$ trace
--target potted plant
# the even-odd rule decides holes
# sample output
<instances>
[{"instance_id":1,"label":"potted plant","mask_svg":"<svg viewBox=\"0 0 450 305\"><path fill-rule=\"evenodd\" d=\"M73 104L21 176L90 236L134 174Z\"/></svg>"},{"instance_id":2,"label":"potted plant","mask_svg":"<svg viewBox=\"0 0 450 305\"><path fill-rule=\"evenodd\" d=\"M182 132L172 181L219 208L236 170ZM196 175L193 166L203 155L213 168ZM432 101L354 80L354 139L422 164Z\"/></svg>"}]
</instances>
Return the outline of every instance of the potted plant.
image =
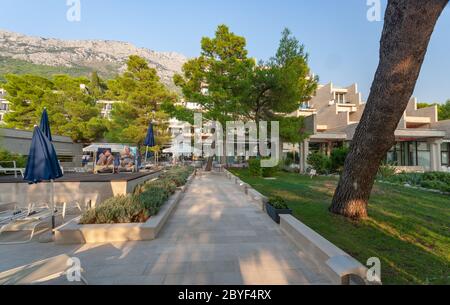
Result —
<instances>
[{"instance_id":1,"label":"potted plant","mask_svg":"<svg viewBox=\"0 0 450 305\"><path fill-rule=\"evenodd\" d=\"M292 210L290 209L289 208L286 202L283 198L279 197L271 197L268 203L266 203L266 209L268 214L275 222L279 224L280 222L280 216L278 215L287 214L292 214Z\"/></svg>"}]
</instances>

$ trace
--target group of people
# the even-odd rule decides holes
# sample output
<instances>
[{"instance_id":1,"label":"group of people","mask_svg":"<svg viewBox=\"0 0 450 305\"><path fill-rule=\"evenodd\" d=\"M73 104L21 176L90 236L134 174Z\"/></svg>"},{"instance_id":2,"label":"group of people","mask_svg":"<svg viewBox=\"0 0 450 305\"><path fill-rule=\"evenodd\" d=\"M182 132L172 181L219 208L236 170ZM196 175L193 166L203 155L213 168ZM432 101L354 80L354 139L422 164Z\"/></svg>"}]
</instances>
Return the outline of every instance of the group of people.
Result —
<instances>
[{"instance_id":1,"label":"group of people","mask_svg":"<svg viewBox=\"0 0 450 305\"><path fill-rule=\"evenodd\" d=\"M115 159L111 149L105 149L99 156L96 164L98 168L100 166L99 173L105 170L114 169L115 165L114 163ZM135 166L135 157L131 151L130 147L126 146L120 155L120 161L119 168L128 171L132 170Z\"/></svg>"}]
</instances>

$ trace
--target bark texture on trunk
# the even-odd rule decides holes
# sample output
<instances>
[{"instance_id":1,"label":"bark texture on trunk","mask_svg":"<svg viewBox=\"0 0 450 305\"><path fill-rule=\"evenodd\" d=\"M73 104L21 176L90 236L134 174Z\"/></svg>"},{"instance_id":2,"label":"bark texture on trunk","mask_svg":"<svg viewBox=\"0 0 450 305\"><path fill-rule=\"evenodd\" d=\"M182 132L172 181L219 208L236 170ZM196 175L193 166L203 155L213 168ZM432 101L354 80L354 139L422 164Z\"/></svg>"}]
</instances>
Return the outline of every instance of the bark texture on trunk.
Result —
<instances>
[{"instance_id":1,"label":"bark texture on trunk","mask_svg":"<svg viewBox=\"0 0 450 305\"><path fill-rule=\"evenodd\" d=\"M364 113L354 136L349 155L345 163L345 168L334 196L330 212L355 219L360 219L368 216L367 207L373 184L381 162L395 142L395 131L403 115L415 87L433 30L440 15L447 4L449 0L390 0L386 10L384 27L381 40L380 61Z\"/></svg>"}]
</instances>

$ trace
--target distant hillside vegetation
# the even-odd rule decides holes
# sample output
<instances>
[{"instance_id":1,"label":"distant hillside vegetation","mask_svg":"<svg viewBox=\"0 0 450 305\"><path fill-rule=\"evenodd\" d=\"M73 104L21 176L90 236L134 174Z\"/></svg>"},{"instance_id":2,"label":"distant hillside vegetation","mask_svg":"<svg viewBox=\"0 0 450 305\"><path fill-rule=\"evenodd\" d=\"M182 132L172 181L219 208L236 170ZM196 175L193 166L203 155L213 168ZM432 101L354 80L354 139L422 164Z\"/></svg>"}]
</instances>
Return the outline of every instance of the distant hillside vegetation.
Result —
<instances>
[{"instance_id":1,"label":"distant hillside vegetation","mask_svg":"<svg viewBox=\"0 0 450 305\"><path fill-rule=\"evenodd\" d=\"M75 77L82 76L89 77L90 75L95 69L87 67L74 67L52 66L34 64L27 61L4 57L0 57L0 82L5 82L5 74L17 74L21 75L26 74L31 74L38 75L43 77L50 78L55 75L60 74L67 74ZM116 75L112 73L99 72L100 76L106 79L112 78Z\"/></svg>"}]
</instances>

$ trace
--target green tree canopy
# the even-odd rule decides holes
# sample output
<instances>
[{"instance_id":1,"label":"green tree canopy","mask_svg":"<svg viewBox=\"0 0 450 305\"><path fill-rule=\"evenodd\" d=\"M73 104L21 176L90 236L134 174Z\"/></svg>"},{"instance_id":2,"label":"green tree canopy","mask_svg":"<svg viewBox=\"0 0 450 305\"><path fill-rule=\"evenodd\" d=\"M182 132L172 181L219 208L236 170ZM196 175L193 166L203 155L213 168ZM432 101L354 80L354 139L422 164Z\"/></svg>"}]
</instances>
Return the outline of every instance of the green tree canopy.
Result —
<instances>
[{"instance_id":1,"label":"green tree canopy","mask_svg":"<svg viewBox=\"0 0 450 305\"><path fill-rule=\"evenodd\" d=\"M418 103L417 106L419 109L424 108L425 108L436 105L438 106L438 116L440 121L445 120L449 120L450 118L450 100L447 100L446 103L442 104L436 103L431 104L423 102L424 103Z\"/></svg>"},{"instance_id":2,"label":"green tree canopy","mask_svg":"<svg viewBox=\"0 0 450 305\"><path fill-rule=\"evenodd\" d=\"M4 117L8 128L15 128L27 130L31 130L35 124L39 124L43 109L47 108L52 129L55 134L69 136L75 141L80 142L89 142L103 137L103 135L106 129L104 121L99 117L100 113L94 96L90 94L88 90L83 90L80 85L90 86L90 80L81 77L75 78L65 75L57 75L51 80L42 77L31 75L6 75L7 82L4 87L8 94L7 98L11 103L11 112Z\"/></svg>"},{"instance_id":3,"label":"green tree canopy","mask_svg":"<svg viewBox=\"0 0 450 305\"><path fill-rule=\"evenodd\" d=\"M439 105L439 120L450 120L450 100L447 100L445 104Z\"/></svg>"},{"instance_id":4,"label":"green tree canopy","mask_svg":"<svg viewBox=\"0 0 450 305\"><path fill-rule=\"evenodd\" d=\"M187 100L195 102L202 106L204 119L218 121L224 123L239 118L240 112L240 105L243 94L247 89L250 74L255 65L255 60L248 58L245 38L232 33L226 25L220 25L217 30L214 38L204 37L201 42L201 55L187 62L183 67L183 75L176 75L174 78L175 84L181 87L184 95Z\"/></svg>"},{"instance_id":5,"label":"green tree canopy","mask_svg":"<svg viewBox=\"0 0 450 305\"><path fill-rule=\"evenodd\" d=\"M282 37L276 55L267 62L260 62L252 71L246 96L242 100L243 108L246 112L245 116L249 119L258 122L261 120L269 121L291 113L298 109L301 103L309 100L317 87L318 77L312 77L308 63L308 56L304 51L304 47L291 33L287 28L282 32Z\"/></svg>"},{"instance_id":6,"label":"green tree canopy","mask_svg":"<svg viewBox=\"0 0 450 305\"><path fill-rule=\"evenodd\" d=\"M167 123L169 116L163 111L163 105L173 105L177 100L177 96L173 93L169 92L161 82L156 70L149 67L145 59L138 56L130 56L127 65L127 71L123 74L108 82L108 90L103 97L111 100L120 101L114 105L112 112L112 117L108 127L107 140L115 142L143 144L149 123L153 121L155 123L156 140L158 144L165 144L170 140L170 136L167 132Z\"/></svg>"}]
</instances>

